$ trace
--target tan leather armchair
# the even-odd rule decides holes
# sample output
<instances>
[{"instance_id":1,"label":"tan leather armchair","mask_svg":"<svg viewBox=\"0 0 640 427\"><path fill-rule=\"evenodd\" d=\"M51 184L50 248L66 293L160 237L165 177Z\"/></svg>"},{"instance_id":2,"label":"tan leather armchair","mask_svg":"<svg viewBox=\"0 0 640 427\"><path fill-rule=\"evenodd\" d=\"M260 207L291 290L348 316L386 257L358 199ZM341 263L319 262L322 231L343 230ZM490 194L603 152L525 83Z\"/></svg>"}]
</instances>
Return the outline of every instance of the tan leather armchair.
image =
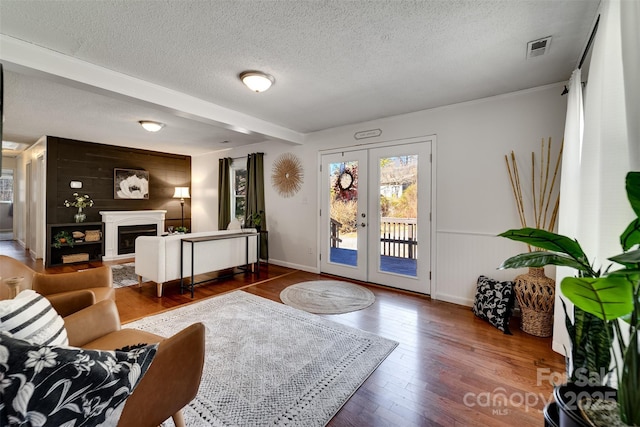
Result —
<instances>
[{"instance_id":1,"label":"tan leather armchair","mask_svg":"<svg viewBox=\"0 0 640 427\"><path fill-rule=\"evenodd\" d=\"M38 273L18 260L8 256L0 255L0 299L9 299L15 296L4 282L7 278L16 277L22 277L18 291L26 289L32 289L47 298L58 312L63 317L85 307L86 298L92 297L94 303L107 299L115 300L115 290L113 286L112 272L110 267L104 266L89 269L76 272L53 274ZM80 296L74 293L79 290L85 290L91 293ZM77 298L67 298L73 294Z\"/></svg>"},{"instance_id":2,"label":"tan leather armchair","mask_svg":"<svg viewBox=\"0 0 640 427\"><path fill-rule=\"evenodd\" d=\"M157 426L171 416L177 427L184 427L184 422L181 410L196 396L200 382L204 362L205 340L205 329L203 323L196 323L168 338L163 337L140 330L121 328L117 308L113 300L108 299L89 306L64 318L70 345L90 349L111 350L142 343L159 343L158 351L150 367L131 396L127 400L121 417L118 424L119 427L134 427Z\"/></svg>"},{"instance_id":3,"label":"tan leather armchair","mask_svg":"<svg viewBox=\"0 0 640 427\"><path fill-rule=\"evenodd\" d=\"M34 273L31 283L31 288L48 299L56 309L60 315L64 317L83 307L75 305L77 301L73 298L67 298L68 295L80 290L90 291L94 296L94 303L108 299L115 300L115 290L113 286L112 269L108 266L102 266L75 272L50 274L38 273Z\"/></svg>"}]
</instances>

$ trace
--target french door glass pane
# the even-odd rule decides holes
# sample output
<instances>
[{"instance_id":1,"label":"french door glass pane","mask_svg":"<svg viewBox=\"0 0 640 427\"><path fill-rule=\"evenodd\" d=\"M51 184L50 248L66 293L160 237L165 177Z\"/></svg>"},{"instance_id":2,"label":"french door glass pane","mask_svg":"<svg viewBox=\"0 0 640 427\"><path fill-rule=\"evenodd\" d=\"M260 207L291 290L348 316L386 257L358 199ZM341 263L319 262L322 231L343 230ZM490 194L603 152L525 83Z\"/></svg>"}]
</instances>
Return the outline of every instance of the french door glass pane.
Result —
<instances>
[{"instance_id":1,"label":"french door glass pane","mask_svg":"<svg viewBox=\"0 0 640 427\"><path fill-rule=\"evenodd\" d=\"M330 245L330 261L334 263L357 266L358 225L357 227L358 201L358 161L347 161L346 162L330 163L329 169L330 219L329 233Z\"/></svg>"},{"instance_id":2,"label":"french door glass pane","mask_svg":"<svg viewBox=\"0 0 640 427\"><path fill-rule=\"evenodd\" d=\"M418 201L418 155L380 158L379 207L380 222L379 267L381 271L416 277L417 273L418 246L417 237Z\"/></svg>"}]
</instances>

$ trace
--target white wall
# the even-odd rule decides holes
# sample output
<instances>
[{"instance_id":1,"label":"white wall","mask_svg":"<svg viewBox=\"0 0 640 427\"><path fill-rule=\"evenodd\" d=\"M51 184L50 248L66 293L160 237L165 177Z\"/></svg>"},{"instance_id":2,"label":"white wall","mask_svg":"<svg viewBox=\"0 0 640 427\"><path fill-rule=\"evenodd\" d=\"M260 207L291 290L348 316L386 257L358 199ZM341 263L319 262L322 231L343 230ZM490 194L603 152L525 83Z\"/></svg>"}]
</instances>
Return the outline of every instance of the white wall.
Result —
<instances>
[{"instance_id":1,"label":"white wall","mask_svg":"<svg viewBox=\"0 0 640 427\"><path fill-rule=\"evenodd\" d=\"M436 135L434 166L437 170L436 205L436 248L432 297L466 305L472 305L477 276L482 274L499 279L513 279L518 271L496 271L496 267L507 257L526 250L525 246L494 236L504 230L520 227L503 156L514 149L523 163L520 167L523 180L530 175L529 159L531 151L539 152L541 138L551 137L558 143L563 137L566 99L560 96L562 83L441 108L407 114L309 134L304 145L293 146L275 142L268 142L192 158L194 231L217 229L217 162L219 157L240 157L252 152L265 152L265 191L271 262L317 272L318 198L319 150L430 135ZM282 198L270 186L271 165L280 153L290 151L301 158L304 170L304 181L301 191L292 198ZM354 140L354 132L381 128L382 136L360 141Z\"/></svg>"}]
</instances>

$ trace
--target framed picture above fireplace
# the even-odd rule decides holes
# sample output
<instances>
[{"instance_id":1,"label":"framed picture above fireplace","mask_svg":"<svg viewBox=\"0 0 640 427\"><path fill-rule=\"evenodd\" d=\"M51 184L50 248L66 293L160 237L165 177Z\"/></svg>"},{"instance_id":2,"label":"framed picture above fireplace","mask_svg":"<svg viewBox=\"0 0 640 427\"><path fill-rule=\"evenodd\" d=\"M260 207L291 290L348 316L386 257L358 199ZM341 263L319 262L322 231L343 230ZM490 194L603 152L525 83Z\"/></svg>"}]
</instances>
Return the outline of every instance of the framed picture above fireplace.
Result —
<instances>
[{"instance_id":1,"label":"framed picture above fireplace","mask_svg":"<svg viewBox=\"0 0 640 427\"><path fill-rule=\"evenodd\" d=\"M149 199L149 172L144 170L124 169L114 168L114 199Z\"/></svg>"}]
</instances>

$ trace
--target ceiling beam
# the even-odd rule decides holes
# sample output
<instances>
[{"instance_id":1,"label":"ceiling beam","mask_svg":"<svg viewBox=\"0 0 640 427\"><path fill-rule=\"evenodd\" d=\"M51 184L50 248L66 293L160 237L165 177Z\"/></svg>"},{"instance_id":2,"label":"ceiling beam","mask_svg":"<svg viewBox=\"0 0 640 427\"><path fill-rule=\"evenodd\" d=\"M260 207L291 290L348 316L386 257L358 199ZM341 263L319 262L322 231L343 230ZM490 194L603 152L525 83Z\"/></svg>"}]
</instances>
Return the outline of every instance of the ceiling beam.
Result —
<instances>
[{"instance_id":1,"label":"ceiling beam","mask_svg":"<svg viewBox=\"0 0 640 427\"><path fill-rule=\"evenodd\" d=\"M24 74L37 75L66 85L130 102L163 110L180 117L194 120L245 134L257 134L268 138L296 144L304 144L305 134L280 126L268 122L171 89L111 70L0 33L0 58L6 69Z\"/></svg>"}]
</instances>

